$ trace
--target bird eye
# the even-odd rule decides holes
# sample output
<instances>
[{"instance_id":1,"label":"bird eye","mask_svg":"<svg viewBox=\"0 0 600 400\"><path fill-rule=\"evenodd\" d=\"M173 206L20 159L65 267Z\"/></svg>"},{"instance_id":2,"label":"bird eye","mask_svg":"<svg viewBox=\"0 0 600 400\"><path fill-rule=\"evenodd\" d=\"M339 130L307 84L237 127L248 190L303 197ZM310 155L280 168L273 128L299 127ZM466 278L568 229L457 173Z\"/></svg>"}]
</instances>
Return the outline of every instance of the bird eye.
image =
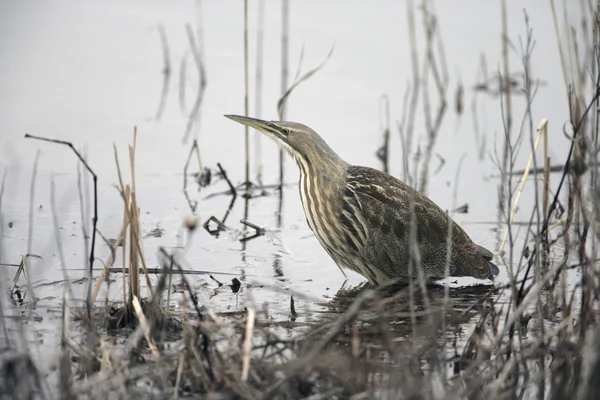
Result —
<instances>
[{"instance_id":1,"label":"bird eye","mask_svg":"<svg viewBox=\"0 0 600 400\"><path fill-rule=\"evenodd\" d=\"M284 135L288 135L290 131L288 128L282 128L282 132Z\"/></svg>"}]
</instances>

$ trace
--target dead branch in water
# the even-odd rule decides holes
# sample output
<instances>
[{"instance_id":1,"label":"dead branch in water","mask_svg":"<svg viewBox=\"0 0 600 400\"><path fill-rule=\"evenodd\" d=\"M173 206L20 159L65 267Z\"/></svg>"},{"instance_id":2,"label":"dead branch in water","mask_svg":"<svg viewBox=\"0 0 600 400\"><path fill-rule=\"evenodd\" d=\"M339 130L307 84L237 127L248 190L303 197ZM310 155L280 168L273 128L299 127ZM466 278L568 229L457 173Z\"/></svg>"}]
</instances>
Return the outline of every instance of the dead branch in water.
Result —
<instances>
[{"instance_id":1,"label":"dead branch in water","mask_svg":"<svg viewBox=\"0 0 600 400\"><path fill-rule=\"evenodd\" d=\"M87 170L93 176L94 200L94 214L92 220L92 226L91 243L89 257L89 276L87 296L88 309L87 310L89 316L91 313L91 278L93 275L93 268L95 257L95 253L96 233L98 217L98 202L97 181L97 177L96 175L82 156L75 148L71 142L31 135L26 133L24 138L29 138L48 142L63 145L70 147L77 157Z\"/></svg>"}]
</instances>

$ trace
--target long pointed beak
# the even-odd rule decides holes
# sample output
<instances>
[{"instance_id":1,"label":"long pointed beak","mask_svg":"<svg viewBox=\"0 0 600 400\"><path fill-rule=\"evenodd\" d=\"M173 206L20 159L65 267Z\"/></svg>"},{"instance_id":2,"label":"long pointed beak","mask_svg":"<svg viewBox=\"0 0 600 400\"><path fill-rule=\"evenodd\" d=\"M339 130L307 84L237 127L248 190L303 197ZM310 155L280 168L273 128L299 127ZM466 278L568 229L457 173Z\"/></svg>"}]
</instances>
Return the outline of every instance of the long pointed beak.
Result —
<instances>
[{"instance_id":1,"label":"long pointed beak","mask_svg":"<svg viewBox=\"0 0 600 400\"><path fill-rule=\"evenodd\" d=\"M223 115L230 119L243 125L245 125L258 130L265 133L272 132L274 127L272 123L268 121L237 115Z\"/></svg>"}]
</instances>

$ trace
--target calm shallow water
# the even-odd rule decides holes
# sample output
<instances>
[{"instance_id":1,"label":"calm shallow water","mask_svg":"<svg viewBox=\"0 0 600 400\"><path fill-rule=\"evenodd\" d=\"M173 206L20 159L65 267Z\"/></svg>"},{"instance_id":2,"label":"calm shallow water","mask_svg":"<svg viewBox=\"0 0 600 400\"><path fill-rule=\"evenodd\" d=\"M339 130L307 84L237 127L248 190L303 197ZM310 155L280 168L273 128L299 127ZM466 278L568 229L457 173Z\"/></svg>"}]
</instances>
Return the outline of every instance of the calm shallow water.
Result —
<instances>
[{"instance_id":1,"label":"calm shallow water","mask_svg":"<svg viewBox=\"0 0 600 400\"><path fill-rule=\"evenodd\" d=\"M129 182L127 145L132 142L133 125L137 125L136 182L144 234L160 226L165 234L144 241L148 266L157 266L156 252L159 246L172 248L186 243L182 220L191 214L182 192L182 173L191 142L182 143L186 121L178 106L178 67L188 47L184 24L201 22L208 81L200 122L193 134L199 141L203 164L213 169L220 161L235 185L244 180L243 129L222 114L243 114L243 7L241 2L203 2L199 16L194 2L178 2L176 6L156 1L141 3L41 2L3 3L0 12L0 56L4 62L0 76L0 171L8 171L2 213L0 263L16 263L27 251L43 257L32 263L31 274L36 296L41 299L37 309L24 309L3 302L7 315L41 316L43 322L29 322L24 334L32 344L41 339L46 350L58 340L63 273L58 257L50 203L51 181L55 182L59 234L66 258L65 270L70 279L82 278L86 259L77 186L77 161L68 148L23 139L26 133L71 141L86 152L90 164L99 178L99 229L106 237L116 237L122 222L122 202L113 185L117 180L112 143L118 148L125 179ZM302 72L319 65L334 45L334 53L323 69L294 92L288 104L288 119L311 125L347 162L381 168L375 154L382 141L379 104L382 95L389 95L393 128L402 115L403 97L412 77L405 2L400 1L332 1L291 3L290 54L292 79L303 47ZM312 312L326 310L316 303L332 298L342 286L353 287L364 280L350 271L347 281L308 229L297 192L298 171L287 158L280 227L278 223L279 198L273 191L248 201L248 220L268 230L266 235L243 244L238 241L245 203L239 196L226 223L235 230L215 238L199 228L185 251L186 268L209 271L227 285L233 274L243 281L240 293L232 293L227 286L220 288L207 276L189 276L199 293L201 303L223 312L266 303L277 318L289 319L289 296L297 292L296 309L302 318L311 318ZM437 174L438 159L433 157L428 195L445 210L469 202L469 213L454 216L477 243L495 250L498 244L493 222L496 218L498 171L491 159L504 145L498 98L479 94L479 119L487 144L483 160L478 157L470 107L480 56L485 55L490 75L501 67L501 32L500 5L462 0L437 4L449 75L448 110L434 151L447 161ZM550 117L550 157L558 162L564 159L569 145L561 130L568 111L550 8L547 1L508 1L509 35L516 48L511 54L511 72L522 71L518 42L525 34L523 7L528 11L537 44L531 61L534 78L544 80L532 107L534 122ZM277 119L276 105L280 92L280 2L266 1L262 118ZM206 197L228 189L221 178L192 196L200 202L197 210L201 223L213 215L221 219L230 201L229 196ZM168 37L173 72L165 112L160 122L153 121L162 86L162 53L156 24L163 23ZM250 114L255 116L256 2L250 0ZM278 180L278 150L271 141L261 140L264 183L271 184ZM398 131L392 128L390 173L402 177L402 155ZM39 160L33 207L33 230L28 251L28 223L32 166L39 150ZM459 119L454 111L454 93L460 81L465 85L465 113ZM528 220L534 199L529 188L521 201L516 220ZM425 144L424 110L419 106L415 124L415 144ZM190 57L188 73L188 109L193 101L196 81ZM119 276L108 294L101 290L99 298L119 301L121 290ZM513 113L519 126L525 105L522 96L514 96ZM517 159L517 168L524 167L530 150L527 141ZM3 283L13 279L14 267L0 267ZM103 261L109 255L108 247L99 241L96 254ZM416 14L422 62L423 38L420 13ZM85 283L74 284L76 296L84 297ZM465 155L458 183L455 178L461 155ZM577 22L578 8L570 11L571 18ZM506 271L501 271L500 282L506 279ZM462 278L458 284L474 283ZM11 334L20 332L16 323ZM458 184L456 202L452 195ZM56 362L46 358L47 367Z\"/></svg>"}]
</instances>

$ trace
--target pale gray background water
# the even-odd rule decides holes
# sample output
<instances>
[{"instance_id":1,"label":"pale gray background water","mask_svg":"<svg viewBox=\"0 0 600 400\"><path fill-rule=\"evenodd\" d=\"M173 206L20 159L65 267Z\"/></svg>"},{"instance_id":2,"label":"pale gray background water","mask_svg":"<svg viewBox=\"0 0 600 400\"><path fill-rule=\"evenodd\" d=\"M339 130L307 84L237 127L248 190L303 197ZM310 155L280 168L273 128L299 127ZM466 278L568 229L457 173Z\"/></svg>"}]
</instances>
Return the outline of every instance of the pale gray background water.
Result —
<instances>
[{"instance_id":1,"label":"pale gray background water","mask_svg":"<svg viewBox=\"0 0 600 400\"><path fill-rule=\"evenodd\" d=\"M70 278L81 277L85 259L77 190L76 158L67 148L23 139L25 132L70 141L88 153L89 163L99 176L99 229L108 237L115 237L121 225L122 203L113 185L117 180L112 145L117 145L123 169L128 170L127 146L132 140L133 125L138 125L137 188L144 232L159 226L165 229L164 237L144 240L148 263L156 266L156 247L182 244L181 221L190 214L182 192L182 171L191 143L181 143L186 122L178 106L178 72L180 59L188 50L185 23L202 27L208 83L199 126L195 131L204 164L213 168L220 161L235 184L243 181L243 127L224 118L223 114L243 114L243 3L239 1L202 1L200 15L194 2L141 2L2 2L0 12L0 171L9 173L4 194L1 262L16 263L27 250L29 187L35 153L40 151L31 252L44 257L32 265L32 279L36 285L62 280L53 233L50 205L50 178L54 175L62 239ZM349 163L381 167L374 154L382 142L379 102L383 94L390 96L392 120L391 173L401 177L402 157L396 124L402 113L403 97L412 76L405 1L292 1L290 12L290 80L295 76L302 45L304 49L303 73L320 64L334 45L334 53L323 69L296 90L288 103L288 119L311 125ZM469 213L455 216L476 242L496 250L498 237L487 223L496 219L498 170L489 158L495 146L501 151L503 134L498 98L479 94L480 122L487 141L485 158L478 160L470 108L480 56L485 54L490 75L501 67L501 3L461 0L436 4L449 72L448 109L435 150L448 161L439 174L432 174L439 162L433 157L428 195L444 209L469 202ZM215 271L215 277L225 282L231 278L217 272L246 273L246 282L260 281L280 290L246 290L235 296L226 288L209 300L210 291L200 291L201 302L221 311L269 301L271 308L286 316L290 289L318 298L334 295L345 279L307 228L295 184L285 190L281 231L276 231L277 195L250 200L249 220L274 232L248 243L244 254L234 232L215 239L203 230L197 231L187 255L187 268ZM511 53L511 72L522 71L518 39L525 36L523 9L528 10L536 44L532 60L533 78L544 80L532 107L535 125L544 117L550 118L550 156L557 162L564 160L569 143L562 132L568 109L549 1L510 1L508 5L509 35L516 48ZM265 18L263 119L277 119L276 104L280 94L280 1L267 1ZM172 77L166 110L159 124L153 121L161 92L163 59L156 24L164 23L171 51ZM250 1L250 115L254 115L257 1ZM263 139L264 183L276 183L278 175L278 153L274 143ZM230 199L224 196L201 200L197 212L202 222L212 215L221 218ZM44 307L57 308L64 289L58 284L37 287L36 294ZM465 85L465 112L459 121L454 110L454 93L460 81ZM425 131L422 105L417 108L414 143L424 143ZM197 77L190 57L188 75L188 107L193 103ZM525 107L522 95L513 99L514 126L519 127ZM227 223L238 230L244 202L239 198ZM529 190L521 201L520 221L529 218L533 197ZM458 162L466 152L455 205L452 197ZM297 167L286 159L286 182L297 183ZM200 193L199 198L228 188L222 179ZM416 11L421 65L423 58L422 13ZM578 27L579 5L569 1L571 21ZM516 165L523 169L530 150L527 140ZM276 278L273 266L275 255L281 255L283 276ZM4 292L15 269L2 267ZM196 285L217 286L206 277L192 278ZM105 260L108 248L100 240L96 255ZM297 302L299 312L315 308L310 302ZM120 290L117 282L108 298L118 301ZM360 276L349 273L351 286L362 281ZM3 301L9 315L21 312ZM84 285L77 285L76 294L83 295ZM47 335L46 344L55 341L54 335ZM39 308L34 313L52 316Z\"/></svg>"}]
</instances>

